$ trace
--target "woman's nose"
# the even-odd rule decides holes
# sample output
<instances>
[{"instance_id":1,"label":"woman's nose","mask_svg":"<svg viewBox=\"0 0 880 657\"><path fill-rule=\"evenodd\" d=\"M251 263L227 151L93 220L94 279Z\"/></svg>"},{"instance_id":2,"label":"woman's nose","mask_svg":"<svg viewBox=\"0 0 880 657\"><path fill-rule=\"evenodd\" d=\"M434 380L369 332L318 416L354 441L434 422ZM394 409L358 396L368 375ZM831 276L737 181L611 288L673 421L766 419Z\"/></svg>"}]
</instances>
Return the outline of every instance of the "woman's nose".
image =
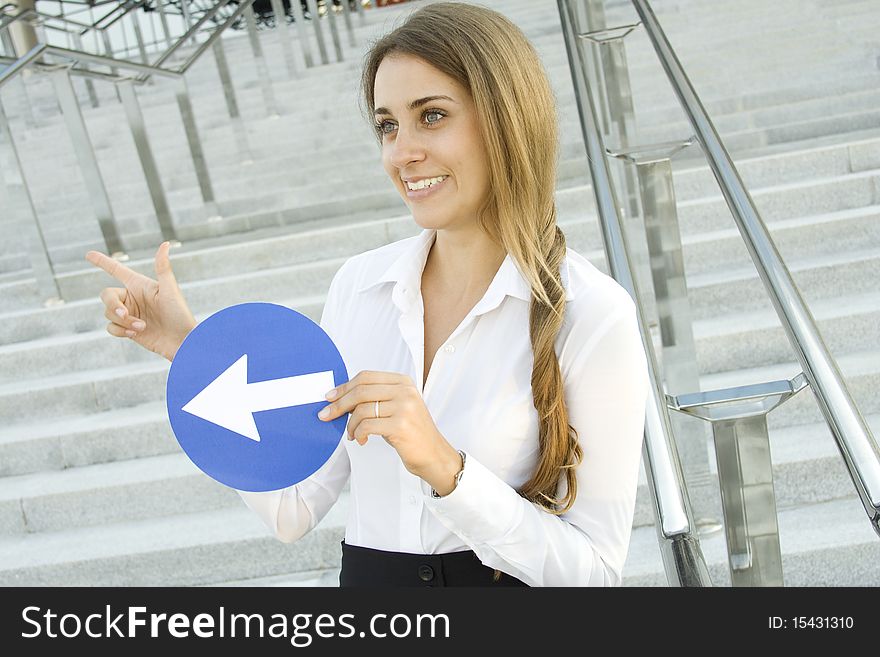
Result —
<instances>
[{"instance_id":1,"label":"woman's nose","mask_svg":"<svg viewBox=\"0 0 880 657\"><path fill-rule=\"evenodd\" d=\"M390 158L392 164L398 168L402 168L413 162L421 161L425 156L425 150L424 145L420 139L410 130L403 128L398 128L397 134L395 135Z\"/></svg>"}]
</instances>

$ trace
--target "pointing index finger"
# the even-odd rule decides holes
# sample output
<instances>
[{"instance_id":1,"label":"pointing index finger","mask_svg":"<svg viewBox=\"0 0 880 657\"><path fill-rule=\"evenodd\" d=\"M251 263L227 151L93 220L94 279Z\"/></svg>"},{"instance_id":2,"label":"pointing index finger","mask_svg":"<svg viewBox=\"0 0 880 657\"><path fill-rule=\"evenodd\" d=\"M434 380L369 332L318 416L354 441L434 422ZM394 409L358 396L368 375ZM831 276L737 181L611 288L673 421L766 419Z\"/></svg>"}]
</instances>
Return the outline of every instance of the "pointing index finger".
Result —
<instances>
[{"instance_id":1,"label":"pointing index finger","mask_svg":"<svg viewBox=\"0 0 880 657\"><path fill-rule=\"evenodd\" d=\"M124 284L128 282L137 275L134 271L117 261L102 253L95 251L89 251L86 255L86 260L93 264Z\"/></svg>"}]
</instances>

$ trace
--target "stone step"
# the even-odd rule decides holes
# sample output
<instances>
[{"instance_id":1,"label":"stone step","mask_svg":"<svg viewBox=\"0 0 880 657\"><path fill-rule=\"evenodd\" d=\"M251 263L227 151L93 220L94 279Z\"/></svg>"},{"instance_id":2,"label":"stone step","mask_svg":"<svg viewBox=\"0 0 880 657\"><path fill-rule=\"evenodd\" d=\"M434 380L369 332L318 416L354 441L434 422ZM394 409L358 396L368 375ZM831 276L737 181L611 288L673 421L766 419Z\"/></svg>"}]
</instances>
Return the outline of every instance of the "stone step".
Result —
<instances>
[{"instance_id":1,"label":"stone step","mask_svg":"<svg viewBox=\"0 0 880 657\"><path fill-rule=\"evenodd\" d=\"M768 431L770 441L774 491L778 510L840 499L856 499L856 493L851 478L837 447L831 431L825 421L808 424L774 428ZM640 527L654 525L653 503L648 491L644 469L641 468L635 509L633 527ZM711 432L707 425L709 471L717 483L717 467ZM880 414L869 414L865 418L876 441L880 433ZM715 511L718 518L723 518L720 503ZM695 502L691 491L691 503Z\"/></svg>"},{"instance_id":2,"label":"stone step","mask_svg":"<svg viewBox=\"0 0 880 657\"><path fill-rule=\"evenodd\" d=\"M880 586L880 573L875 566L880 556L880 544L859 501L855 497L796 508L780 509L778 514L780 547L782 554L785 586ZM667 586L666 581L654 526L637 528L633 532L624 569L623 586ZM717 586L729 586L730 581L724 532L716 532L709 536L701 537L700 543L713 583Z\"/></svg>"},{"instance_id":3,"label":"stone step","mask_svg":"<svg viewBox=\"0 0 880 657\"><path fill-rule=\"evenodd\" d=\"M343 256L312 262L284 264L285 249L264 256L257 244L242 250L233 245L215 248L209 255L195 253L193 259L175 259L176 272L190 305L197 314L211 312L234 303L258 300L287 300L302 295L292 306L310 315L318 312L331 278L340 264L354 252L345 249L367 250L417 233L418 229L408 217L393 221L375 222L358 230L357 245L333 244L335 231L323 230L305 234L304 238L325 257L343 251ZM809 248L801 246L799 230L809 235L809 225L797 220L777 227L777 234L790 271L809 302L839 295L842 289L853 294L872 291L878 265L876 250L863 240L874 240L873 211L865 210L864 214L853 211L836 215L837 225L849 230L844 243L853 250L847 253L826 252L818 240ZM769 308L769 302L752 264L747 260L734 228L713 236L722 243L739 246L739 257L727 256L721 261L724 269L688 273L689 295L695 319L704 319L713 315ZM89 298L49 308L10 311L0 315L0 344L24 342L60 334L95 331L106 325L97 295L101 288L119 284L98 270L75 275L85 280L82 290ZM595 240L596 222L581 222L565 228L572 248L586 256L602 271L607 271L602 250L582 248L588 240ZM693 257L711 259L719 249L703 238L685 244L686 264L693 266ZM222 257L229 252L238 253L249 270L239 272L233 258ZM150 275L151 262L146 260L132 266ZM192 281L186 280L196 274L212 278ZM868 224L850 221L866 219Z\"/></svg>"},{"instance_id":4,"label":"stone step","mask_svg":"<svg viewBox=\"0 0 880 657\"><path fill-rule=\"evenodd\" d=\"M164 359L158 358L122 364L109 367L57 373L43 378L21 380L0 385L0 416L8 426L30 422L36 413L46 420L84 413L93 413L162 400L169 364ZM835 354L841 368L846 375L854 397L864 413L873 412L880 407L880 352L876 348ZM705 374L701 377L705 390L792 377L800 371L799 366L790 361L728 371ZM783 426L787 423L806 423L820 418L814 400L801 393L770 417L778 421L775 426Z\"/></svg>"},{"instance_id":5,"label":"stone step","mask_svg":"<svg viewBox=\"0 0 880 657\"><path fill-rule=\"evenodd\" d=\"M832 298L843 291L854 295L873 292L876 288L875 281L880 264L875 247L867 250L811 257L803 260L789 260L786 264L795 284L808 307L820 300ZM772 307L764 286L753 265L743 268L690 276L687 282L693 319L700 320L720 316L751 312Z\"/></svg>"},{"instance_id":6,"label":"stone step","mask_svg":"<svg viewBox=\"0 0 880 657\"><path fill-rule=\"evenodd\" d=\"M29 423L0 428L0 477L11 477L46 471L53 471L84 467L105 463L175 454L180 450L168 424L165 402L153 402L142 405L86 414L81 413L54 419L34 417Z\"/></svg>"},{"instance_id":7,"label":"stone step","mask_svg":"<svg viewBox=\"0 0 880 657\"><path fill-rule=\"evenodd\" d=\"M699 372L709 374L727 371L740 367L748 367L789 361L795 354L776 313L766 310L716 317L696 322L693 328ZM876 349L880 343L880 293L868 293L857 295L842 295L813 302L809 308L824 342L833 355L847 351Z\"/></svg>"},{"instance_id":8,"label":"stone step","mask_svg":"<svg viewBox=\"0 0 880 657\"><path fill-rule=\"evenodd\" d=\"M220 222L209 222L210 209L200 206L191 209L181 208L176 211L179 235L185 239L244 230L309 218L315 218L366 206L375 209L404 208L396 192L389 185L382 191L366 196L348 198L345 194L333 193L339 188L331 183L324 190L319 187L311 188L311 201L299 192L274 191L261 197L244 197L240 199L228 199L220 203L221 212L227 218ZM117 217L117 223L130 248L136 248L158 236L158 224L148 212L132 217ZM865 182L848 176L824 179L827 184L835 184L840 180L845 180L850 184L863 186L872 200L875 195L873 189L865 186ZM95 220L84 219L84 225L78 227L80 234L85 228L92 240L101 240ZM825 202L818 210L838 209L829 207L840 195L820 194ZM786 202L786 207L800 209L813 201L813 197L799 194L802 203L797 207ZM764 139L753 140L754 134L744 135L753 148ZM61 230L65 236L73 229L72 225ZM140 234L145 231L137 244L132 233ZM322 198L334 198L333 202L315 201ZM710 209L711 216L718 216L717 209ZM682 213L686 214L688 205L682 204ZM90 213L84 210L80 216L88 217ZM775 193L774 188L768 188L766 193ZM869 123L875 123L872 112ZM873 174L860 172L866 178ZM880 113L876 122L880 128ZM56 234L55 239L61 239L61 234ZM750 146L743 141L742 148ZM719 195L717 203L723 202ZM817 136L811 133L802 136ZM59 214L58 222L64 217ZM841 193L846 194L846 188Z\"/></svg>"},{"instance_id":9,"label":"stone step","mask_svg":"<svg viewBox=\"0 0 880 657\"><path fill-rule=\"evenodd\" d=\"M802 182L786 183L750 190L750 194L761 217L765 222L826 213L880 203L880 168L845 175L813 179L806 183ZM729 227L732 223L729 210L722 195L678 202L678 215L682 234L705 232Z\"/></svg>"},{"instance_id":10,"label":"stone step","mask_svg":"<svg viewBox=\"0 0 880 657\"><path fill-rule=\"evenodd\" d=\"M130 341L110 339L103 327L107 323L100 317L102 328L87 332L56 336L0 346L0 384L50 377L59 371L72 372L148 361L156 357ZM760 310L742 310L726 315L714 314L714 308L699 308L701 319L695 322L694 331L697 350L697 361L701 372L709 373L764 363L783 362L791 358L792 351L776 315L767 301ZM880 297L873 290L858 294L840 294L812 301L810 309L828 346L835 352L847 349L867 349L880 344L877 328L880 310ZM291 307L299 309L323 305L323 297L311 301L305 297L288 301ZM592 258L604 266L599 253ZM197 313L200 320L209 313Z\"/></svg>"},{"instance_id":11,"label":"stone step","mask_svg":"<svg viewBox=\"0 0 880 657\"><path fill-rule=\"evenodd\" d=\"M242 50L246 50L247 47L244 44L246 39L241 38L237 39L228 39L229 43L234 45L243 44L240 46ZM543 20L543 22L550 21L556 21L558 20L555 16L551 15L546 17L541 17ZM728 34L736 34L736 31L730 29L730 25L725 25L726 28L725 33ZM774 34L772 38L765 39L770 43L774 43L778 41L778 36ZM701 30L696 32L699 34L708 34L709 38L713 38L711 34L705 30ZM696 45L694 49L698 52L702 52L702 45ZM686 51L688 46L684 43L682 43L679 46L682 50ZM331 70L333 70L333 67L323 67L321 68L326 69L325 74ZM788 28L788 32L790 35L792 31L789 23L784 26ZM775 30L783 30L783 34L785 34L784 29L780 27L776 27ZM273 43L271 37L269 40L269 44ZM555 27L555 24L551 23L551 27ZM734 36L734 46L736 45L736 41ZM786 23L790 22L791 18L790 17ZM823 42L827 42L827 33L826 38ZM810 23L806 22L804 23L807 25ZM245 59L249 59L246 56ZM210 68L209 66L204 68ZM550 13L553 14L552 10ZM548 9L552 9L552 7ZM755 44L756 46L759 44Z\"/></svg>"},{"instance_id":12,"label":"stone step","mask_svg":"<svg viewBox=\"0 0 880 657\"><path fill-rule=\"evenodd\" d=\"M553 66L549 66L549 71L554 79L561 81L565 84L568 84L568 78L567 63L561 43L557 36L553 40L554 47L548 52L543 54L546 61L550 57L553 61ZM242 99L242 103L246 103L251 97L254 104L261 107L262 99L256 84L256 80L249 80L247 86L251 86L254 93L248 94L246 89L245 93L241 93ZM327 76L330 70L328 69L321 78L315 77L310 81L315 85L320 85L319 88L327 89L328 83ZM214 78L213 70L207 81L210 87L215 90L215 93L219 94L219 86ZM803 62L804 56L809 56L810 52L816 53L816 48L814 47L806 53L797 53L797 61ZM288 86L301 92L303 81L297 81L293 83ZM634 58L632 62L637 69L639 63L645 59L653 59L653 57L645 58ZM236 70L236 80L241 75L250 71L250 69L242 67L241 71ZM350 78L356 76L356 68L350 68L352 69L344 72ZM207 106L212 108L217 106L217 101L221 97L218 96ZM812 80L816 80L815 76L817 72L815 67L811 67ZM783 48L782 52L791 56L791 48ZM313 97L313 93L301 94L300 92L299 97ZM820 62L825 62L828 58L827 56L818 58ZM648 78L653 80L657 77L652 72ZM718 71L713 71L713 79L718 77ZM846 67L844 70L848 71L853 70L853 67ZM837 75L831 77L840 78L840 73L838 70ZM778 88L775 80L772 88ZM157 109L151 106L151 114ZM283 85L276 85L284 89L288 88ZM100 114L96 114L97 118L102 118ZM787 26L789 33L792 27ZM209 65L205 70L212 69ZM169 100L172 98L166 93ZM284 103L286 108L288 103ZM773 43L777 42L774 38ZM774 58L778 61L779 57ZM96 112L103 111L103 109Z\"/></svg>"},{"instance_id":13,"label":"stone step","mask_svg":"<svg viewBox=\"0 0 880 657\"><path fill-rule=\"evenodd\" d=\"M275 575L286 572L319 570L337 566L341 556L340 543L344 533L343 498L318 526L299 541L289 545L278 541L251 511L244 506L199 513L184 513L167 517L0 538L0 585L5 586L188 586Z\"/></svg>"},{"instance_id":14,"label":"stone step","mask_svg":"<svg viewBox=\"0 0 880 657\"><path fill-rule=\"evenodd\" d=\"M744 132L751 135L758 131L768 132L768 142L787 124L828 125L835 114L845 114L850 121L854 112L869 113L876 108L876 91L859 89L841 98L834 96L795 102L756 111L712 115L721 136L727 139ZM111 131L105 122L94 122L94 131L102 135L103 142L96 141L95 146L110 187L135 185L144 187L134 174L138 171L127 126L119 115ZM249 122L247 130L252 151L258 160L275 157L281 152L298 153L312 151L319 143L326 150L326 136L316 136L313 130L298 136L296 121ZM181 174L187 174L188 185L195 186L191 163L181 134L151 135L151 143L170 192ZM235 167L228 175L222 163L239 161L230 126L224 123L213 130L200 130L209 163L218 163L210 168L218 180L236 180L259 169ZM336 124L322 119L322 134L332 131L338 143L355 143L375 160L375 143L364 121L345 115ZM68 140L61 124L56 129L30 144L28 157L38 161L51 151L59 168L74 168L78 165L70 148L58 153L58 144ZM662 137L689 132L676 105L663 111L638 116L639 124L650 138L653 131ZM563 143L580 142L580 131L572 98L560 108L562 116ZM310 159L343 170L352 163L346 158L329 158L318 152ZM164 126L177 120L170 114L159 123ZM122 167L115 164L124 161L128 166ZM662 126L660 133L651 126Z\"/></svg>"},{"instance_id":15,"label":"stone step","mask_svg":"<svg viewBox=\"0 0 880 657\"><path fill-rule=\"evenodd\" d=\"M128 520L143 520L184 512L210 511L238 505L239 499L234 492L202 475L174 443L165 454L76 465L65 469L43 470L32 473L10 474L0 477L0 535L61 531L78 527L95 526ZM848 497L854 494L852 484L827 426L822 423L778 428L770 432L776 495L780 508ZM102 439L87 435L83 421L75 431L56 422L53 434L16 440L6 440L13 434L0 435L0 452L7 458L17 446L19 458L4 459L4 464L25 464L27 452L36 452L54 442L70 445L74 433L83 441L96 442ZM125 436L137 436L136 429L145 426L144 418L148 410L154 425L160 425L169 438L165 443L172 445L164 409L156 404L138 409L134 419L113 411L102 414L116 418L116 425L109 428L121 439ZM653 523L652 506L642 470L636 504L634 527ZM104 435L107 418L93 418L94 433ZM874 433L880 426L880 415L874 413L867 418ZM710 471L716 472L714 456L711 452ZM114 445L117 455L123 455L124 446Z\"/></svg>"},{"instance_id":16,"label":"stone step","mask_svg":"<svg viewBox=\"0 0 880 657\"><path fill-rule=\"evenodd\" d=\"M820 26L816 20L799 21L799 17L784 26L771 26L767 33L753 33L753 49L775 48L783 55L791 55L794 46L800 45L805 40L790 36L799 25L801 34L807 33L813 23L817 32ZM230 57L231 68L235 74L234 79L238 82L244 73L254 74L251 54L244 38L224 39L229 54L241 55ZM551 15L542 17L543 26L539 29L555 28L554 33L547 36L535 36L534 41L540 50L547 41L557 50L561 49L558 34L558 20L551 6ZM200 62L191 72L193 86L209 83L216 83L216 74L212 64L203 66ZM718 36L708 33L707 38L717 50L736 49L740 46L740 38L735 31L728 30L728 34L734 34L729 43L719 42ZM686 42L679 42L678 47L685 57L692 51L698 53L703 51L706 44L692 37L699 35L694 35ZM350 67L352 62L347 65L333 65L320 68L325 77L332 77ZM831 53L835 52L836 43L829 44L826 30L826 39L818 43L813 50L825 48ZM286 78L286 71L276 71L274 76L279 83ZM318 80L317 76L313 74L298 82L306 83ZM643 58L634 57L633 65L637 67ZM270 37L267 43L270 49L274 47L274 39ZM803 55L810 56L811 51L807 50ZM355 51L362 52L362 46Z\"/></svg>"},{"instance_id":17,"label":"stone step","mask_svg":"<svg viewBox=\"0 0 880 657\"><path fill-rule=\"evenodd\" d=\"M285 153L299 153L301 149L294 145L288 147L281 142L277 132L264 137L271 142L275 157L266 152L278 173L266 175L262 166L241 167L237 165L211 168L212 179L217 186L221 201L254 195L255 186L263 193L280 193L296 202L304 201L311 197L319 197L342 184L344 195L371 189L386 180L386 174L376 165L377 155L375 144L366 142L349 153L317 154L310 161L303 154L290 159ZM132 175L137 173L131 167L113 166L106 162L106 172L125 172L126 178L121 180L115 175L107 176L106 182L114 201L114 210L119 216L135 213L149 202L144 181ZM52 223L51 215L61 212L68 217L71 198L79 198L82 204L89 198L82 186L61 186L35 181L31 185L32 195L45 197L37 209L44 224ZM167 197L179 220L185 220L185 208L200 205L201 201L195 176L191 171L163 171ZM585 161L582 148L567 149L563 159L576 158L580 176L586 183L586 168L580 165ZM756 126L745 125L732 135L754 140ZM187 159L185 148L178 142L175 146L176 153L175 162L185 163ZM687 133L687 128L678 120L677 127L663 127L670 134ZM76 164L71 154L55 161L75 169ZM309 162L309 172L307 176L288 173L299 169ZM699 195L710 181L706 179L690 194ZM829 154L827 167L843 174ZM871 98L867 108L869 116L876 105ZM751 179L771 183L774 178L755 177ZM121 153L117 139L113 153ZM804 120L803 113L797 112L799 124ZM824 107L820 109L825 123L827 115ZM567 164L564 160L560 165L563 173ZM57 138L51 147L57 152ZM857 107L849 107L850 114ZM717 127L724 132L720 122Z\"/></svg>"},{"instance_id":18,"label":"stone step","mask_svg":"<svg viewBox=\"0 0 880 657\"><path fill-rule=\"evenodd\" d=\"M880 169L869 169L847 174L789 182L753 189L751 194L765 221L770 224L801 215L835 215L848 218L849 213L873 212L860 206L869 207L880 200ZM684 235L699 232L717 232L731 225L725 200L719 195L682 201L678 204L680 222ZM559 223L565 227L576 216L581 216L592 208L592 192L587 185L574 185L556 192ZM0 283L0 309L12 310L35 305L38 301L35 281L23 278ZM80 260L79 268L86 267L84 271L58 276L59 284L66 299L73 299L92 294L96 286L95 280L100 273L92 270ZM874 150L874 142L865 142L856 150L849 150L838 168L854 168L858 159L864 165L874 165L879 153ZM100 245L88 240L81 241L70 235L67 240L70 251L78 250L80 258L85 251ZM598 231L593 229L591 241L571 244L575 248L585 251L598 246ZM693 180L689 176L700 176L706 185L706 170L690 170L682 171L679 180ZM151 269L151 260L133 265L148 274ZM401 203L395 191L388 189L388 203ZM187 280L184 271L181 280Z\"/></svg>"},{"instance_id":19,"label":"stone step","mask_svg":"<svg viewBox=\"0 0 880 657\"><path fill-rule=\"evenodd\" d=\"M241 500L234 491L219 484L200 472L182 452L81 467L51 472L0 478L0 535L7 535L58 531L135 520L158 518L182 512L191 513L238 506Z\"/></svg>"}]
</instances>

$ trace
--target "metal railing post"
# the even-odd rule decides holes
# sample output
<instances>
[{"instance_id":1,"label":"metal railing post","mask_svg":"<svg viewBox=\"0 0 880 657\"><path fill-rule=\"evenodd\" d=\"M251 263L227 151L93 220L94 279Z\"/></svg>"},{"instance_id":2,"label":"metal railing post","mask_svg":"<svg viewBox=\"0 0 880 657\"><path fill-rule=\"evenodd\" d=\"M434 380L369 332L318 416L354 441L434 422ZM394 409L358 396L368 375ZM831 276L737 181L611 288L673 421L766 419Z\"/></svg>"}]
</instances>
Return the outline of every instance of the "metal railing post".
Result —
<instances>
[{"instance_id":1,"label":"metal railing post","mask_svg":"<svg viewBox=\"0 0 880 657\"><path fill-rule=\"evenodd\" d=\"M176 99L180 113L200 190L203 201L213 214L219 214L209 173L203 151L185 78L181 77L176 84Z\"/></svg>"},{"instance_id":2,"label":"metal railing post","mask_svg":"<svg viewBox=\"0 0 880 657\"><path fill-rule=\"evenodd\" d=\"M306 68L314 67L314 64L310 48L308 34L305 24L305 18L301 3L296 0L291 1L291 7L293 10L294 20L296 25L298 37L301 47Z\"/></svg>"},{"instance_id":3,"label":"metal railing post","mask_svg":"<svg viewBox=\"0 0 880 657\"><path fill-rule=\"evenodd\" d=\"M610 154L636 168L644 222L639 221L644 241L647 247L650 274L662 344L663 377L668 391L688 392L700 390L700 385L692 323L692 314L688 297L681 238L670 158L693 143L689 140L634 148ZM720 529L718 489L716 478L710 471L705 426L677 413L672 418L675 439L684 470L696 523L702 534Z\"/></svg>"},{"instance_id":4,"label":"metal railing post","mask_svg":"<svg viewBox=\"0 0 880 657\"><path fill-rule=\"evenodd\" d=\"M349 40L349 46L354 49L357 45L350 15L350 8L347 0L342 0L341 4L343 16Z\"/></svg>"},{"instance_id":5,"label":"metal railing post","mask_svg":"<svg viewBox=\"0 0 880 657\"><path fill-rule=\"evenodd\" d=\"M218 38L212 46L228 111L232 124L233 133L241 162L249 164L254 161L250 149L245 125L241 117L228 67L222 38Z\"/></svg>"},{"instance_id":6,"label":"metal railing post","mask_svg":"<svg viewBox=\"0 0 880 657\"><path fill-rule=\"evenodd\" d=\"M17 85L21 93L21 97L18 104L20 113L24 118L26 125L33 128L37 125L31 104L25 81L23 76L17 76ZM16 55L15 48L10 35L6 29L0 32L0 41L7 56L14 58Z\"/></svg>"},{"instance_id":7,"label":"metal railing post","mask_svg":"<svg viewBox=\"0 0 880 657\"><path fill-rule=\"evenodd\" d=\"M244 14L249 40L254 56L264 102L269 117L277 117L279 114L269 73L263 53L261 44L257 32L255 18L251 4L245 9Z\"/></svg>"},{"instance_id":8,"label":"metal railing post","mask_svg":"<svg viewBox=\"0 0 880 657\"><path fill-rule=\"evenodd\" d=\"M170 241L176 241L177 237L167 199L149 142L143 115L137 97L132 79L124 79L116 84L124 108L146 182L158 221L163 239Z\"/></svg>"},{"instance_id":9,"label":"metal railing post","mask_svg":"<svg viewBox=\"0 0 880 657\"><path fill-rule=\"evenodd\" d=\"M104 45L105 55L112 58L114 55L111 41L108 33L104 30L100 30L102 39ZM110 70L113 75L118 75L118 69L114 67L111 67Z\"/></svg>"},{"instance_id":10,"label":"metal railing post","mask_svg":"<svg viewBox=\"0 0 880 657\"><path fill-rule=\"evenodd\" d=\"M68 68L60 67L49 73L72 141L75 153L81 169L85 185L93 208L96 214L108 253L113 254L124 252L111 207L110 202L87 129L80 110L70 78Z\"/></svg>"},{"instance_id":11,"label":"metal railing post","mask_svg":"<svg viewBox=\"0 0 880 657\"><path fill-rule=\"evenodd\" d=\"M731 581L732 586L783 586L784 582L767 419L767 413L807 387L807 380L802 373L791 379L700 393L691 393L669 398L669 406L682 413L709 421L712 426L715 446Z\"/></svg>"},{"instance_id":12,"label":"metal railing post","mask_svg":"<svg viewBox=\"0 0 880 657\"><path fill-rule=\"evenodd\" d=\"M149 63L142 31L136 9L127 15L132 26L132 29L134 33L139 55L142 63L148 64ZM123 32L125 29L125 21L120 21Z\"/></svg>"},{"instance_id":13,"label":"metal railing post","mask_svg":"<svg viewBox=\"0 0 880 657\"><path fill-rule=\"evenodd\" d=\"M310 19L313 25L321 58L322 64L328 64L329 60L326 49L320 22L316 0L307 0L307 4L310 16Z\"/></svg>"},{"instance_id":14,"label":"metal railing post","mask_svg":"<svg viewBox=\"0 0 880 657\"><path fill-rule=\"evenodd\" d=\"M617 144L616 150L624 150L630 147L635 135L634 111L623 42L636 26L606 27L605 16L601 0L586 0L580 7L586 26L602 26L588 31L578 28L578 37L582 42L581 52L585 58L584 67L599 94L595 111L604 113L603 141ZM615 160L610 167L620 195L627 201L621 208L625 227L628 231L629 242L642 296L641 301L652 325L656 324L655 290L650 274L649 254L639 201L639 185L635 169Z\"/></svg>"},{"instance_id":15,"label":"metal railing post","mask_svg":"<svg viewBox=\"0 0 880 657\"><path fill-rule=\"evenodd\" d=\"M290 33L289 27L287 23L287 15L283 4L283 0L271 0L271 4L275 18L275 26L276 34L280 43L284 60L288 73L289 79L295 79L299 77L295 62L295 58L291 44Z\"/></svg>"},{"instance_id":16,"label":"metal railing post","mask_svg":"<svg viewBox=\"0 0 880 657\"><path fill-rule=\"evenodd\" d=\"M165 9L165 4L164 0L155 0L157 6L164 35L168 47L171 47L173 41L168 23L167 15Z\"/></svg>"},{"instance_id":17,"label":"metal railing post","mask_svg":"<svg viewBox=\"0 0 880 657\"><path fill-rule=\"evenodd\" d=\"M27 237L27 249L32 271L36 280L38 291L44 301L44 305L53 305L62 302L62 295L58 286L54 270L40 223L27 182L24 176L24 171L3 105L0 100L0 138L5 138L9 145L13 157L14 167L12 172L21 179L21 185L24 192L32 220L30 233Z\"/></svg>"},{"instance_id":18,"label":"metal railing post","mask_svg":"<svg viewBox=\"0 0 880 657\"><path fill-rule=\"evenodd\" d=\"M610 119L608 105L608 91L604 82L598 43L592 40L588 40L589 47L584 51L591 53L584 65L591 89L595 90L593 98L596 105L594 109L597 113L601 134L607 137L610 133ZM592 32L598 32L606 28L606 22L604 10L604 0L582 0L574 5L576 25L579 33Z\"/></svg>"},{"instance_id":19,"label":"metal railing post","mask_svg":"<svg viewBox=\"0 0 880 657\"><path fill-rule=\"evenodd\" d=\"M84 80L92 108L99 108L99 102L94 85L92 80L87 78ZM84 50L83 42L79 33L73 33L72 38L75 48L81 51ZM88 70L87 66L83 65L84 69Z\"/></svg>"},{"instance_id":20,"label":"metal railing post","mask_svg":"<svg viewBox=\"0 0 880 657\"><path fill-rule=\"evenodd\" d=\"M192 19L189 7L189 0L181 0L180 2L181 10L185 26L187 31L192 27ZM196 45L197 41L194 33L191 37L191 41L192 45Z\"/></svg>"},{"instance_id":21,"label":"metal railing post","mask_svg":"<svg viewBox=\"0 0 880 657\"><path fill-rule=\"evenodd\" d=\"M366 17L364 9L361 0L355 0L355 4L356 12L359 16L360 24L362 26L366 25Z\"/></svg>"},{"instance_id":22,"label":"metal railing post","mask_svg":"<svg viewBox=\"0 0 880 657\"><path fill-rule=\"evenodd\" d=\"M34 114L34 109L31 105L30 93L28 94L27 86L22 75L16 75L17 79L15 83L18 87L21 95L18 106L22 116L24 117L25 125L32 128L37 126L37 120ZM3 44L3 49L7 56L13 58L17 57L15 50L15 45L12 41L12 37L6 29L0 32L0 38Z\"/></svg>"},{"instance_id":23,"label":"metal railing post","mask_svg":"<svg viewBox=\"0 0 880 657\"><path fill-rule=\"evenodd\" d=\"M601 104L606 116L604 138L616 144L618 151L636 146L636 122L626 57L624 40L638 25L625 25L582 32L578 35L595 45L589 49L598 60L594 62L594 77L603 81L599 88L604 91ZM639 215L638 188L632 169L625 167L619 171L619 181L625 194L627 216L634 217ZM595 2L587 2L588 19L595 6ZM604 24L604 15L592 21Z\"/></svg>"},{"instance_id":24,"label":"metal railing post","mask_svg":"<svg viewBox=\"0 0 880 657\"><path fill-rule=\"evenodd\" d=\"M338 29L336 23L336 18L332 2L328 2L325 6L327 10L326 13L332 39L334 46L337 61L339 62L343 61L343 54Z\"/></svg>"},{"instance_id":25,"label":"metal railing post","mask_svg":"<svg viewBox=\"0 0 880 657\"><path fill-rule=\"evenodd\" d=\"M4 29L0 32L0 44L2 44L3 50L5 55L11 57L16 57L16 53L13 41L8 31Z\"/></svg>"}]
</instances>

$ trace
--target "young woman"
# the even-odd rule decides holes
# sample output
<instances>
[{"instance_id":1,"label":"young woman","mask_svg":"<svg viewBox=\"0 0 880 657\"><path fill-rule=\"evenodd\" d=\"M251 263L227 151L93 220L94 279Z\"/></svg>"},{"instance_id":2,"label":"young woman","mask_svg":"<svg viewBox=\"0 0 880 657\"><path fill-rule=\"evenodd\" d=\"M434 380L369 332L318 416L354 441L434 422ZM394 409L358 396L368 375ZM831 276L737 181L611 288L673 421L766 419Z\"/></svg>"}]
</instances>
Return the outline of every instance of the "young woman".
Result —
<instances>
[{"instance_id":1,"label":"young woman","mask_svg":"<svg viewBox=\"0 0 880 657\"><path fill-rule=\"evenodd\" d=\"M350 412L346 435L326 464L304 482L280 491L240 494L282 541L295 541L317 525L350 479L350 506L343 547L341 585L511 585L516 586L619 585L631 533L648 387L647 370L633 303L624 289L567 246L556 221L554 196L558 133L553 94L538 57L521 31L502 15L480 6L438 2L415 11L405 23L375 43L365 59L363 95L380 144L383 166L423 232L347 260L332 280L321 322L355 376L332 392L319 418L329 421ZM111 335L130 338L170 360L195 322L173 277L166 242L156 254L157 281L136 274L98 252L86 256L126 285L102 291Z\"/></svg>"}]
</instances>

